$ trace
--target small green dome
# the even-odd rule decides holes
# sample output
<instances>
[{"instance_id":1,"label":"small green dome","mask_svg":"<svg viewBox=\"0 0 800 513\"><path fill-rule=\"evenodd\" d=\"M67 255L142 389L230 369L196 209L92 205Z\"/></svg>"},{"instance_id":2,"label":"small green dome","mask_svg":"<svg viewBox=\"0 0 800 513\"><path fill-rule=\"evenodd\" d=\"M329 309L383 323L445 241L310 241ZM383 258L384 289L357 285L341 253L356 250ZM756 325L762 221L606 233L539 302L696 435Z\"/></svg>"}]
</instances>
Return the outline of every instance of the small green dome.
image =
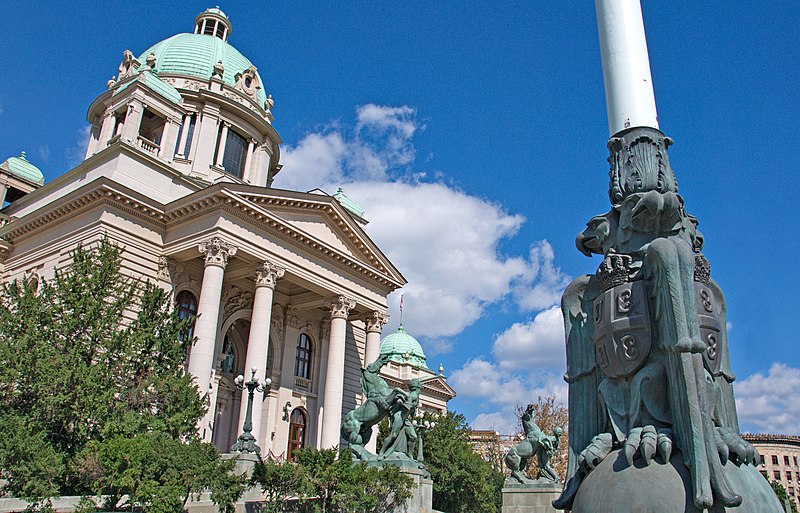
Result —
<instances>
[{"instance_id":1,"label":"small green dome","mask_svg":"<svg viewBox=\"0 0 800 513\"><path fill-rule=\"evenodd\" d=\"M187 75L205 80L209 79L214 71L214 66L221 61L224 68L222 80L232 88L236 83L235 75L244 72L251 67L252 63L230 44L220 38L213 35L202 34L180 33L157 43L142 53L138 60L144 64L148 55L154 54L156 60L155 71L161 75L168 74ZM258 103L263 108L266 100L266 95L264 91L264 82L256 71L260 87L256 95Z\"/></svg>"},{"instance_id":2,"label":"small green dome","mask_svg":"<svg viewBox=\"0 0 800 513\"><path fill-rule=\"evenodd\" d=\"M417 367L427 368L426 361L426 357L420 343L412 336L406 333L402 325L395 332L385 337L382 341L380 347L380 354L389 355L391 360L400 363L409 363Z\"/></svg>"},{"instance_id":3,"label":"small green dome","mask_svg":"<svg viewBox=\"0 0 800 513\"><path fill-rule=\"evenodd\" d=\"M44 183L44 177L41 171L34 165L27 160L26 152L22 151L19 157L11 157L1 164L0 163L0 168L12 175L30 182L40 185Z\"/></svg>"}]
</instances>

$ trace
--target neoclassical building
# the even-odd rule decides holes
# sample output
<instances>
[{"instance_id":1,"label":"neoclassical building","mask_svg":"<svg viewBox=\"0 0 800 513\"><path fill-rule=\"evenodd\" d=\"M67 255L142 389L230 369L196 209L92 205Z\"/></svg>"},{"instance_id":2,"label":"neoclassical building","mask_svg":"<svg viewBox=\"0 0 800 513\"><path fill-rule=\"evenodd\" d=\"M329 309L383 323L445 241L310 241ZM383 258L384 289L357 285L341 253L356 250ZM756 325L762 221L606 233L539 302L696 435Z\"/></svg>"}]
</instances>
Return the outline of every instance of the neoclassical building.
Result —
<instances>
[{"instance_id":1,"label":"neoclassical building","mask_svg":"<svg viewBox=\"0 0 800 513\"><path fill-rule=\"evenodd\" d=\"M9 203L0 213L0 274L5 281L33 275L48 278L69 260L72 248L108 237L123 248L123 272L172 290L181 315L198 315L193 332L196 341L187 357L187 369L208 401L208 414L197 429L202 437L227 453L241 431L247 400L233 383L238 374L272 379L270 388L258 397L253 413L253 432L263 452L281 456L300 446L331 447L339 445L341 416L361 402L360 369L381 351L381 329L387 321L387 295L407 281L366 234L364 212L339 189L333 196L318 190L300 193L271 187L278 171L281 139L273 124L273 101L256 67L228 42L233 25L222 11L215 7L196 16L192 33L180 33L155 44L138 56L125 50L115 77L89 107L90 140L84 162L42 186L42 173L23 155L6 160L0 168L0 185ZM455 394L441 374L429 371L420 345L395 346L389 337L386 351L397 353L383 371L395 387L414 377L424 380L423 408L441 411Z\"/></svg>"}]
</instances>

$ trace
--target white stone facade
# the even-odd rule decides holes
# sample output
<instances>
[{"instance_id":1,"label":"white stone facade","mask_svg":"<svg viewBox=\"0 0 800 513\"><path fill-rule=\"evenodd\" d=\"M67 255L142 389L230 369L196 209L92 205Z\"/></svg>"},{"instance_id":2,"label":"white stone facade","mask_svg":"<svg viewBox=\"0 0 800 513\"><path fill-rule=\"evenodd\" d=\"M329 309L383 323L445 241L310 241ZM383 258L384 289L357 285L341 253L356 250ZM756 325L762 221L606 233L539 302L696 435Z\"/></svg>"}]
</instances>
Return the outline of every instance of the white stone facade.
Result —
<instances>
[{"instance_id":1,"label":"white stone facade","mask_svg":"<svg viewBox=\"0 0 800 513\"><path fill-rule=\"evenodd\" d=\"M264 455L285 456L290 446L332 447L338 445L341 417L361 402L360 369L380 341L380 329L386 319L387 295L407 282L362 229L366 222L327 194L280 190L269 187L279 167L279 137L272 125L271 98L258 105L255 67L237 70L237 86L231 86L215 74L206 78L159 71L159 62L149 57L143 65L126 51L117 76L89 107L88 118L93 127L85 160L73 169L10 204L1 212L6 222L0 229L0 277L6 282L33 273L46 279L67 263L76 244L90 245L105 236L122 248L123 273L170 289L185 313L201 314L194 327L196 342L188 354L187 369L208 399L209 413L197 428L200 435L227 453L241 431L246 400L233 384L236 376L255 368L258 376L272 379L270 390L257 395L253 432ZM442 411L453 394L442 378L425 369L400 369L386 369L396 387L412 377L426 378L422 404ZM231 156L230 143L236 142L238 154Z\"/></svg>"}]
</instances>

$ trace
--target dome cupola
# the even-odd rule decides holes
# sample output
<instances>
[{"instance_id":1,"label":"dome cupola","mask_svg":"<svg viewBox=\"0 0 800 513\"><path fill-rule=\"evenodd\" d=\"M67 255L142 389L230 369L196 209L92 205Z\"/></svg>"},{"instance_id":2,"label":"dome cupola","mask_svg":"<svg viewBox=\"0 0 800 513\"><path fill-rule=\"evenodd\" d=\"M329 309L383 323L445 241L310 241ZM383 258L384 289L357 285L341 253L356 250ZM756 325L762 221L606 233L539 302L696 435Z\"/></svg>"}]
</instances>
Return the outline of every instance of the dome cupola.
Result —
<instances>
[{"instance_id":1,"label":"dome cupola","mask_svg":"<svg viewBox=\"0 0 800 513\"><path fill-rule=\"evenodd\" d=\"M232 25L223 11L218 6L214 8L209 8L196 16L194 34L210 35L218 38L226 42L232 29Z\"/></svg>"},{"instance_id":2,"label":"dome cupola","mask_svg":"<svg viewBox=\"0 0 800 513\"><path fill-rule=\"evenodd\" d=\"M396 332L389 335L382 340L380 347L380 354L390 356L390 360L399 363L408 363L416 367L427 368L426 357L420 344L414 337L407 333L401 324Z\"/></svg>"}]
</instances>

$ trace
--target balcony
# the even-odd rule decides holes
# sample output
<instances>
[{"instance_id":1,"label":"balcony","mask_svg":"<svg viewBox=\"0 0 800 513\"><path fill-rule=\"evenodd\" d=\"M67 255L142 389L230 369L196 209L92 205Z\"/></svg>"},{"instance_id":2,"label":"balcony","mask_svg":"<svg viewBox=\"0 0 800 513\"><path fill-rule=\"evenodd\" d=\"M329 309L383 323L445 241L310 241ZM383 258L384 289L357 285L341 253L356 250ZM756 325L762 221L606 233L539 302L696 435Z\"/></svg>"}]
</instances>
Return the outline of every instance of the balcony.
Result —
<instances>
[{"instance_id":1,"label":"balcony","mask_svg":"<svg viewBox=\"0 0 800 513\"><path fill-rule=\"evenodd\" d=\"M146 138L141 135L137 136L137 143L139 147L152 154L157 156L160 150L160 146L154 142Z\"/></svg>"}]
</instances>

